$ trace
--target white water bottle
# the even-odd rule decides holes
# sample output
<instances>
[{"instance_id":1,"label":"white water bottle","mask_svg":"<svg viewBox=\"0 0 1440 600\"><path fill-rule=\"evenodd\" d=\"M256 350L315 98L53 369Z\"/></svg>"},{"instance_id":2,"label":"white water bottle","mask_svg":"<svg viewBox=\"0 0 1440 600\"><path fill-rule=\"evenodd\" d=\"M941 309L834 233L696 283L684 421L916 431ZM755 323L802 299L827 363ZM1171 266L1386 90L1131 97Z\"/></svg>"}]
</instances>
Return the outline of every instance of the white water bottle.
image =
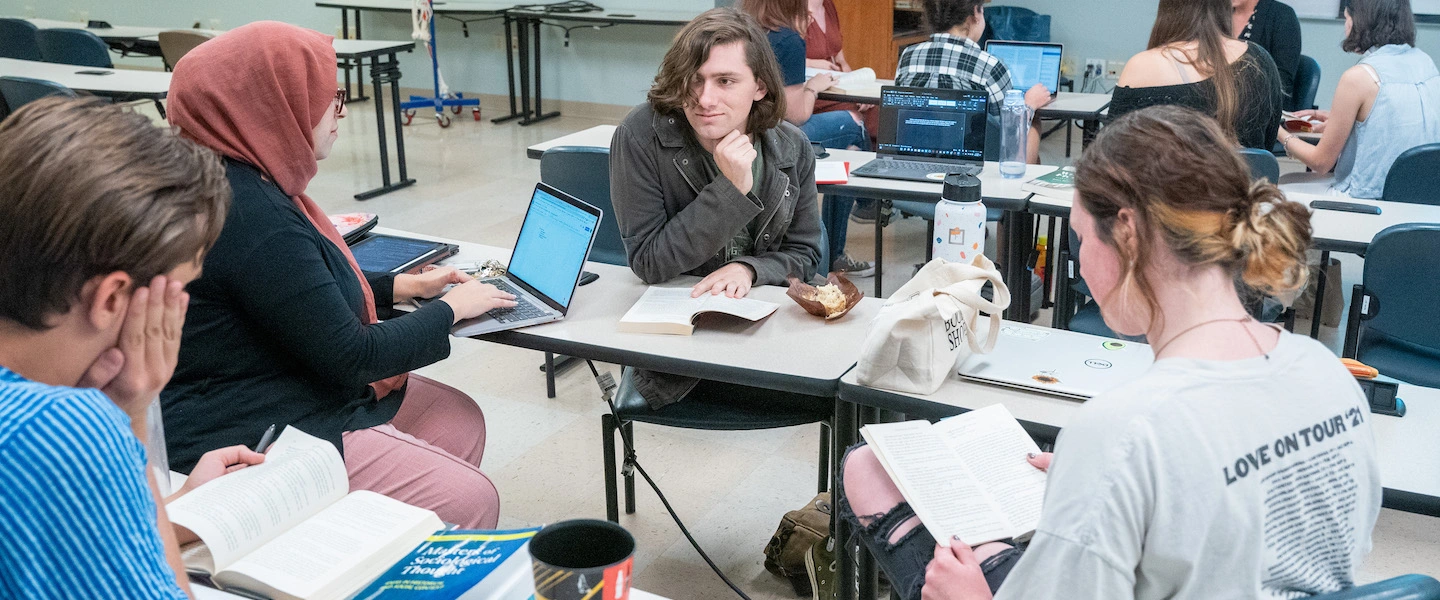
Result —
<instances>
[{"instance_id":1,"label":"white water bottle","mask_svg":"<svg viewBox=\"0 0 1440 600\"><path fill-rule=\"evenodd\" d=\"M1025 104L1024 95L1021 90L1007 90L1001 109L1000 122L1002 135L1000 149L1000 171L1003 177L1009 179L1020 178L1024 176L1026 169L1030 119L1028 106Z\"/></svg>"},{"instance_id":2,"label":"white water bottle","mask_svg":"<svg viewBox=\"0 0 1440 600\"><path fill-rule=\"evenodd\" d=\"M986 209L981 200L981 184L979 179L969 175L953 174L946 177L943 184L942 199L937 203L934 223L935 235L932 241L932 256L954 262L969 263L984 252L985 240Z\"/></svg>"}]
</instances>

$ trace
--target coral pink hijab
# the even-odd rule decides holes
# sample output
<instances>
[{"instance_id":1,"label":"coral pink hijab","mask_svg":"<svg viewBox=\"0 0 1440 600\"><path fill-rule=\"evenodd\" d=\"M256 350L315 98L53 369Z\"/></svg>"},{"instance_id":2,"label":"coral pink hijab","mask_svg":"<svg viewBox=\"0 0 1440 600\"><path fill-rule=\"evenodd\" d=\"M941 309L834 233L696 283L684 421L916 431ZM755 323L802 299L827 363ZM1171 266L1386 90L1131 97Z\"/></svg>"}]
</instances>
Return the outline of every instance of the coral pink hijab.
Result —
<instances>
[{"instance_id":1,"label":"coral pink hijab","mask_svg":"<svg viewBox=\"0 0 1440 600\"><path fill-rule=\"evenodd\" d=\"M168 120L182 135L227 157L253 165L288 195L313 226L345 254L363 290L363 319L367 325L377 322L373 293L349 249L325 213L303 192L319 169L312 148L313 130L332 107L337 89L336 56L329 35L283 23L264 21L242 26L197 46L175 65L168 96ZM372 383L379 399L405 384L407 373Z\"/></svg>"}]
</instances>

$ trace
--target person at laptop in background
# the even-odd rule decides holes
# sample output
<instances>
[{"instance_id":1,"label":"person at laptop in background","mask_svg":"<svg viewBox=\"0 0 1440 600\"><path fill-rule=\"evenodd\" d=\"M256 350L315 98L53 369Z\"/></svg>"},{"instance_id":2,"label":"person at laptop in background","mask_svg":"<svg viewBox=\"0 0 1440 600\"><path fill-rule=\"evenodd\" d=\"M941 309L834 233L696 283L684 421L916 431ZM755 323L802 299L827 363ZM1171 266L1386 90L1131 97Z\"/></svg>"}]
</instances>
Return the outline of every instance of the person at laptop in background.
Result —
<instances>
[{"instance_id":1,"label":"person at laptop in background","mask_svg":"<svg viewBox=\"0 0 1440 600\"><path fill-rule=\"evenodd\" d=\"M208 151L153 125L147 117L97 100L52 97L31 102L0 123L0 457L0 598L186 598L190 587L179 557L177 531L169 521L151 469L147 467L148 409L173 370L187 303L184 286L200 272L202 257L220 233L230 195L219 160ZM193 477L171 499L231 471L264 461L263 456L240 446L202 455Z\"/></svg>"},{"instance_id":2,"label":"person at laptop in background","mask_svg":"<svg viewBox=\"0 0 1440 600\"><path fill-rule=\"evenodd\" d=\"M783 87L774 93L784 96L784 120L799 127L809 140L826 148L871 150L870 137L865 128L863 117L855 110L818 111L818 94L834 85L835 79L827 73L820 73L806 81L807 44L799 31L806 31L810 19L805 0L741 0L739 6L766 30L766 38L778 65ZM823 201L821 218L825 225L829 252L829 270L846 272L855 277L868 277L874 274L874 265L870 262L855 260L846 251L849 218L857 201L856 197L826 195Z\"/></svg>"},{"instance_id":3,"label":"person at laptop in background","mask_svg":"<svg viewBox=\"0 0 1440 600\"><path fill-rule=\"evenodd\" d=\"M662 61L646 102L633 109L619 125L612 141L610 170L612 200L632 271L644 282L656 285L686 274L704 278L693 287L693 295L716 294L743 298L754 285L784 285L789 276L807 280L814 276L823 250L817 209L813 150L802 131L782 119L787 103L779 69L763 33L753 18L733 8L717 8L703 13L681 29ZM634 387L654 409L675 402L697 387L699 380L645 371L634 371Z\"/></svg>"},{"instance_id":4,"label":"person at laptop in background","mask_svg":"<svg viewBox=\"0 0 1440 600\"><path fill-rule=\"evenodd\" d=\"M1254 321L1236 296L1235 281L1272 292L1297 289L1305 279L1304 253L1310 242L1309 212L1267 182L1253 183L1228 134L1215 120L1190 109L1167 106L1136 111L1105 127L1078 161L1072 225L1084 240L1082 270L1109 326L1124 334L1146 334L1157 360L1141 378L1100 394L1080 408L1060 434L1054 453L1027 457L1031 464L1049 473L1040 525L1027 544L988 543L972 549L961 539L940 547L918 520L870 448L851 450L843 467L841 514L859 526L862 538L904 598L1122 599L1283 598L1336 591L1354 585L1380 509L1382 489L1367 401L1354 379L1331 351L1317 341Z\"/></svg>"},{"instance_id":5,"label":"person at laptop in background","mask_svg":"<svg viewBox=\"0 0 1440 600\"><path fill-rule=\"evenodd\" d=\"M485 438L484 416L473 400L459 391L408 372L448 357L452 324L513 303L513 297L444 267L419 277L366 276L332 224L305 191L338 136L338 119L345 117L344 90L336 91L336 64L330 36L278 22L257 22L226 32L190 52L175 67L169 94L169 121L182 135L222 154L234 198L225 227L205 261L203 275L190 286L191 302L176 374L161 396L170 458L175 469L187 472L204 451L221 446L256 443L270 426L293 426L337 445L344 457L352 490L370 490L436 512L443 520L469 528L494 528L499 512L497 489L479 469ZM391 304L415 296L435 296L447 283L461 283L437 301L404 316L391 313Z\"/></svg>"},{"instance_id":6,"label":"person at laptop in background","mask_svg":"<svg viewBox=\"0 0 1440 600\"><path fill-rule=\"evenodd\" d=\"M1012 88L1010 73L1006 65L994 56L984 51L978 43L986 27L983 6L987 0L923 0L925 21L932 33L928 40L907 47L899 58L895 81L896 86L984 91L989 94L989 110L992 115L999 115L1006 92ZM1033 113L1051 101L1050 90L1038 83L1025 92L1025 103ZM1027 145L1027 161L1032 164L1039 164L1040 123L1037 116L1032 122Z\"/></svg>"},{"instance_id":7,"label":"person at laptop in background","mask_svg":"<svg viewBox=\"0 0 1440 600\"><path fill-rule=\"evenodd\" d=\"M1359 63L1341 74L1329 111L1299 111L1298 116L1312 118L1314 131L1323 133L1318 145L1310 143L1282 129L1277 134L1288 155L1304 163L1314 173L1334 172L1334 177L1295 186L1312 187L1319 193L1334 193L1355 198L1381 198L1390 168L1402 152L1419 145L1440 142L1440 73L1430 55L1415 47L1416 37L1414 18L1409 0L1352 0L1346 4L1344 51L1362 54Z\"/></svg>"},{"instance_id":8,"label":"person at laptop in background","mask_svg":"<svg viewBox=\"0 0 1440 600\"><path fill-rule=\"evenodd\" d=\"M1236 138L1240 146L1270 151L1275 145L1283 104L1279 73L1269 53L1255 43L1236 40L1230 34L1232 9L1228 0L1160 0L1147 50L1132 57L1126 64L1114 89L1108 116L1114 119L1144 107L1171 104L1189 107L1213 116Z\"/></svg>"}]
</instances>

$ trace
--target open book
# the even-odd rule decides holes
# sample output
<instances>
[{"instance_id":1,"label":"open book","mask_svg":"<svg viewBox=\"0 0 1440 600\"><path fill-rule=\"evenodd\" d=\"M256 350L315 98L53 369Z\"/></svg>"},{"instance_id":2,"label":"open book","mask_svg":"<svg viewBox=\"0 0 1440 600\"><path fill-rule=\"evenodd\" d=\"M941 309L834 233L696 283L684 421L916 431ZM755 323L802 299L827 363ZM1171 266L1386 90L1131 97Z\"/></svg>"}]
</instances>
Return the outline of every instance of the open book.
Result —
<instances>
[{"instance_id":1,"label":"open book","mask_svg":"<svg viewBox=\"0 0 1440 600\"><path fill-rule=\"evenodd\" d=\"M1021 187L1022 191L1050 198L1067 201L1072 200L1075 192L1075 169L1071 167L1063 167L1023 183Z\"/></svg>"},{"instance_id":2,"label":"open book","mask_svg":"<svg viewBox=\"0 0 1440 600\"><path fill-rule=\"evenodd\" d=\"M1047 476L1026 460L1027 453L1039 453L1038 447L1003 405L993 405L932 424L924 420L868 425L861 429L862 435L916 514L940 545L947 546L954 535L971 546L1009 538L1022 538L1033 532L1039 523Z\"/></svg>"},{"instance_id":3,"label":"open book","mask_svg":"<svg viewBox=\"0 0 1440 600\"><path fill-rule=\"evenodd\" d=\"M621 319L617 329L622 332L691 335L694 329L694 320L701 314L709 312L728 314L752 321L758 321L767 317L778 309L778 304L745 298L730 298L723 295L702 294L699 298L691 298L691 288L674 288L650 287Z\"/></svg>"},{"instance_id":4,"label":"open book","mask_svg":"<svg viewBox=\"0 0 1440 600\"><path fill-rule=\"evenodd\" d=\"M349 597L445 525L434 513L366 490L348 493L348 478L343 460L334 445L288 426L268 452L265 462L210 481L166 506L171 521L192 531L203 541L181 549L186 570L208 575L218 587L279 599L324 599Z\"/></svg>"},{"instance_id":5,"label":"open book","mask_svg":"<svg viewBox=\"0 0 1440 600\"><path fill-rule=\"evenodd\" d=\"M836 83L826 91L836 93L854 95L879 95L881 86L873 69L865 67L847 72L834 71L807 67L805 76L807 80L818 74L825 73L836 77Z\"/></svg>"}]
</instances>

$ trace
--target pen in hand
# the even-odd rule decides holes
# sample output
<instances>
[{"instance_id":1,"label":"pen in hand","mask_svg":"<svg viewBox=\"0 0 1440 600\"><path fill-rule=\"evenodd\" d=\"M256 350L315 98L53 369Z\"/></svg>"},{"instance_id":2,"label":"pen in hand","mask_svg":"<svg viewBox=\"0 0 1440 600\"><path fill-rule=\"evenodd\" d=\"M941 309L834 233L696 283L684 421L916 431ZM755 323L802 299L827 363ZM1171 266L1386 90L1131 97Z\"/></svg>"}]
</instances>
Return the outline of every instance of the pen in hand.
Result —
<instances>
[{"instance_id":1,"label":"pen in hand","mask_svg":"<svg viewBox=\"0 0 1440 600\"><path fill-rule=\"evenodd\" d=\"M258 453L264 454L273 441L276 428L275 424L271 424L264 433L254 449Z\"/></svg>"}]
</instances>

